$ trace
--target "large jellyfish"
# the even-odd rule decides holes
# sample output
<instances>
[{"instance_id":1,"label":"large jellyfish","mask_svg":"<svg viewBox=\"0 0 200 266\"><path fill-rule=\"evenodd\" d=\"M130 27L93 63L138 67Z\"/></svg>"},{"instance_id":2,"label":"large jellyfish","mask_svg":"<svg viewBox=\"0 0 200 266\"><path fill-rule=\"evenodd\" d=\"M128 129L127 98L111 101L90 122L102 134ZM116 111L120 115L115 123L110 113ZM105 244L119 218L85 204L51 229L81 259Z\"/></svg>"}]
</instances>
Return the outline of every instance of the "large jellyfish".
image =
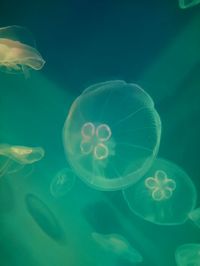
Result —
<instances>
[{"instance_id":1,"label":"large jellyfish","mask_svg":"<svg viewBox=\"0 0 200 266\"><path fill-rule=\"evenodd\" d=\"M13 25L15 26L11 26L0 28L0 70L7 73L18 74L22 73L28 76L29 69L39 70L44 66L45 62L41 55L36 48L35 41L32 35L26 28L19 26Z\"/></svg>"},{"instance_id":2,"label":"large jellyfish","mask_svg":"<svg viewBox=\"0 0 200 266\"><path fill-rule=\"evenodd\" d=\"M68 160L77 175L86 183L96 189L103 190L118 190L127 187L136 182L144 175L151 165L157 154L159 147L161 132L161 124L159 116L155 109L153 99L141 88L135 84L129 84L123 81L117 80L96 84L88 88L73 102L64 126L63 134L64 146Z\"/></svg>"},{"instance_id":3,"label":"large jellyfish","mask_svg":"<svg viewBox=\"0 0 200 266\"><path fill-rule=\"evenodd\" d=\"M0 144L0 156L3 156L5 159L3 163L1 163L0 170L0 177L4 176L5 174L9 174L15 172L24 167L24 165L32 164L40 160L44 157L44 149L40 147L34 147L18 146L14 146L7 144Z\"/></svg>"},{"instance_id":4,"label":"large jellyfish","mask_svg":"<svg viewBox=\"0 0 200 266\"><path fill-rule=\"evenodd\" d=\"M175 253L175 257L177 265L178 266L200 266L200 244L195 244L189 243L191 244L185 244L178 247Z\"/></svg>"},{"instance_id":5,"label":"large jellyfish","mask_svg":"<svg viewBox=\"0 0 200 266\"><path fill-rule=\"evenodd\" d=\"M197 197L196 189L192 181L185 171L178 166L171 162L163 159L158 158L154 162L151 168L137 184L127 189L123 190L124 197L131 211L140 217L155 224L168 225L173 225L185 223L188 219L192 220L200 229L200 208L195 209Z\"/></svg>"},{"instance_id":6,"label":"large jellyfish","mask_svg":"<svg viewBox=\"0 0 200 266\"><path fill-rule=\"evenodd\" d=\"M179 0L179 6L181 9L185 9L198 5L200 2L200 0Z\"/></svg>"},{"instance_id":7,"label":"large jellyfish","mask_svg":"<svg viewBox=\"0 0 200 266\"><path fill-rule=\"evenodd\" d=\"M67 194L72 188L75 182L75 176L74 172L71 169L65 168L61 170L60 170L52 180L50 186L50 191L52 196L56 198L61 197Z\"/></svg>"},{"instance_id":8,"label":"large jellyfish","mask_svg":"<svg viewBox=\"0 0 200 266\"><path fill-rule=\"evenodd\" d=\"M143 261L143 258L141 254L129 244L129 243L123 236L116 234L112 234L104 235L94 232L92 233L92 237L96 243L97 242L105 251L109 251L108 252L118 256L121 258L126 260L132 263L139 263Z\"/></svg>"}]
</instances>

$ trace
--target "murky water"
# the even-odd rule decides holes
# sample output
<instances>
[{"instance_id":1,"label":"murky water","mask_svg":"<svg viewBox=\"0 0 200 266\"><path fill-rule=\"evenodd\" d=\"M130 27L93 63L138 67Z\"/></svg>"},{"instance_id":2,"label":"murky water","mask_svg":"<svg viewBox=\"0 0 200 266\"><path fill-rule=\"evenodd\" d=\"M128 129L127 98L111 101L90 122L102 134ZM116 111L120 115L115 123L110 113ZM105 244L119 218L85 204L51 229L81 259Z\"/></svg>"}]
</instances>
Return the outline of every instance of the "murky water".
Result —
<instances>
[{"instance_id":1,"label":"murky water","mask_svg":"<svg viewBox=\"0 0 200 266\"><path fill-rule=\"evenodd\" d=\"M181 245L191 243L200 243L200 229L189 220L182 224L168 226L155 224L143 219L132 212L124 199L122 191L99 191L86 184L77 176L70 189L66 194L62 193L60 197L54 197L50 190L52 181L62 169L69 167L63 145L62 130L72 102L90 85L109 80L124 80L129 83L137 83L152 97L162 122L162 133L158 156L166 159L178 165L188 173L196 188L197 195L196 208L200 205L199 195L200 187L200 168L199 163L200 137L200 77L199 73L200 59L200 5L181 10L177 1L140 1L133 1L62 1L48 4L31 1L33 3L13 4L11 11L9 2L0 9L0 21L2 26L15 25L24 25L35 35L37 47L46 61L44 68L38 72L31 71L29 79L19 75L0 73L0 142L31 147L43 147L46 155L40 161L3 176L0 180L0 265L5 266L22 266L26 265L41 266L61 266L68 265L72 266L129 265L137 264L143 266L175 266L175 250ZM182 197L188 197L181 194L176 203L182 209ZM5 165L5 158L2 157L0 163ZM59 185L66 181L60 178Z\"/></svg>"}]
</instances>

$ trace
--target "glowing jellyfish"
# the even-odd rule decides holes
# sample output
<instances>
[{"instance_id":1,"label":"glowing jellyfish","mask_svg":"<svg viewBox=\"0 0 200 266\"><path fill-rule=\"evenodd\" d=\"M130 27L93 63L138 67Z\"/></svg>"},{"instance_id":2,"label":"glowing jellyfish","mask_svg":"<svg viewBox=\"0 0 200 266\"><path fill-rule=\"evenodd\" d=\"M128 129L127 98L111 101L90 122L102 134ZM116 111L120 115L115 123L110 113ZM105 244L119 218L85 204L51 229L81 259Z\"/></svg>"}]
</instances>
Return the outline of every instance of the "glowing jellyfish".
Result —
<instances>
[{"instance_id":1,"label":"glowing jellyfish","mask_svg":"<svg viewBox=\"0 0 200 266\"><path fill-rule=\"evenodd\" d=\"M200 0L179 0L179 6L181 9L185 9L198 5L200 2Z\"/></svg>"},{"instance_id":2,"label":"glowing jellyfish","mask_svg":"<svg viewBox=\"0 0 200 266\"><path fill-rule=\"evenodd\" d=\"M26 28L19 26L13 25L15 26L11 26L0 28L0 70L7 73L18 74L22 73L26 75L28 74L29 69L39 70L44 66L45 62L41 55L36 48L35 41L32 35Z\"/></svg>"},{"instance_id":3,"label":"glowing jellyfish","mask_svg":"<svg viewBox=\"0 0 200 266\"><path fill-rule=\"evenodd\" d=\"M123 193L124 197L133 213L146 220L156 224L167 225L175 225L184 223L188 219L192 220L200 229L200 208L195 209L197 197L196 189L192 181L185 171L173 163L163 159L156 159L151 168L137 184L124 190Z\"/></svg>"},{"instance_id":4,"label":"glowing jellyfish","mask_svg":"<svg viewBox=\"0 0 200 266\"><path fill-rule=\"evenodd\" d=\"M111 234L105 235L94 232L92 233L92 237L96 243L97 242L105 251L109 251L108 252L118 256L123 259L125 259L132 263L139 263L143 261L143 258L139 252L132 247L129 243L123 236L116 234Z\"/></svg>"},{"instance_id":5,"label":"glowing jellyfish","mask_svg":"<svg viewBox=\"0 0 200 266\"><path fill-rule=\"evenodd\" d=\"M175 253L175 257L177 265L178 266L200 266L200 244L185 244L178 247Z\"/></svg>"},{"instance_id":6,"label":"glowing jellyfish","mask_svg":"<svg viewBox=\"0 0 200 266\"><path fill-rule=\"evenodd\" d=\"M115 80L96 84L88 88L73 102L64 126L63 135L65 151L69 162L77 175L86 183L96 189L103 190L118 190L127 187L136 182L144 175L151 165L158 151L159 147L161 131L161 124L159 116L154 107L154 103L150 96L141 88L135 84L129 84L123 81Z\"/></svg>"},{"instance_id":7,"label":"glowing jellyfish","mask_svg":"<svg viewBox=\"0 0 200 266\"><path fill-rule=\"evenodd\" d=\"M72 188L75 182L75 175L73 171L67 168L63 168L65 169L60 170L52 180L51 184L50 185L50 191L53 197L58 198L56 197L61 197L67 194Z\"/></svg>"},{"instance_id":8,"label":"glowing jellyfish","mask_svg":"<svg viewBox=\"0 0 200 266\"><path fill-rule=\"evenodd\" d=\"M6 157L6 161L1 165L0 170L0 177L6 174L7 174L15 172L24 167L24 165L32 164L40 160L44 157L44 149L40 147L34 147L18 146L14 146L7 144L0 144L0 156ZM12 163L15 162L15 164ZM14 169L13 167L14 164Z\"/></svg>"}]
</instances>

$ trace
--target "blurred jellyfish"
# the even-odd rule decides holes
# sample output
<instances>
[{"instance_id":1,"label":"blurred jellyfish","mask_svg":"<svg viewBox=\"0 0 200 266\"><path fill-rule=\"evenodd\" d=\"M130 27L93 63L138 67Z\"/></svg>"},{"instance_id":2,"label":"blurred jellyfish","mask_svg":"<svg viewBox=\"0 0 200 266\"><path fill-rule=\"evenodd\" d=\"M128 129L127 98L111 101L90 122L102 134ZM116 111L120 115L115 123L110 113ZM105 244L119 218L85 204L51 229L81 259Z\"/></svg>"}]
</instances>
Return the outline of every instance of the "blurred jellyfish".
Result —
<instances>
[{"instance_id":1,"label":"blurred jellyfish","mask_svg":"<svg viewBox=\"0 0 200 266\"><path fill-rule=\"evenodd\" d=\"M185 244L178 247L175 253L175 257L177 265L178 266L200 266L200 244Z\"/></svg>"},{"instance_id":2,"label":"blurred jellyfish","mask_svg":"<svg viewBox=\"0 0 200 266\"><path fill-rule=\"evenodd\" d=\"M200 208L195 209L197 197L196 189L192 181L185 171L173 163L163 159L156 159L150 169L140 181L135 185L124 190L123 193L125 199L131 211L140 217L155 224L168 225L172 225L181 224L190 218L200 229Z\"/></svg>"},{"instance_id":3,"label":"blurred jellyfish","mask_svg":"<svg viewBox=\"0 0 200 266\"><path fill-rule=\"evenodd\" d=\"M36 223L41 229L44 233L46 233L49 237L58 242L63 242L65 239L65 234L57 218L56 217L46 204L36 195L30 193L26 195L25 200L26 206L29 213Z\"/></svg>"},{"instance_id":4,"label":"blurred jellyfish","mask_svg":"<svg viewBox=\"0 0 200 266\"><path fill-rule=\"evenodd\" d=\"M127 187L136 182L143 176L150 167L156 156L159 148L161 132L161 124L159 116L154 107L154 103L150 96L141 88L135 84L129 84L123 81L115 80L96 84L86 89L73 103L65 123L63 133L64 146L68 160L77 175L86 183L95 189L104 190L118 190Z\"/></svg>"},{"instance_id":5,"label":"blurred jellyfish","mask_svg":"<svg viewBox=\"0 0 200 266\"><path fill-rule=\"evenodd\" d=\"M35 41L32 35L26 28L19 26L13 25L15 26L11 26L0 28L0 70L7 73L18 74L22 73L27 76L30 69L39 70L42 68L45 62L41 55L36 48Z\"/></svg>"},{"instance_id":6,"label":"blurred jellyfish","mask_svg":"<svg viewBox=\"0 0 200 266\"><path fill-rule=\"evenodd\" d=\"M6 157L6 161L1 165L0 170L0 177L5 176L3 175L13 173L23 168L24 166L25 165L32 164L40 160L44 157L44 149L40 147L32 147L18 146L14 146L7 144L0 144L0 156Z\"/></svg>"},{"instance_id":7,"label":"blurred jellyfish","mask_svg":"<svg viewBox=\"0 0 200 266\"><path fill-rule=\"evenodd\" d=\"M94 232L92 234L92 238L106 251L115 255L119 256L119 257L128 261L132 263L139 263L143 261L143 258L139 252L133 248L123 236L116 234L111 234L105 235Z\"/></svg>"},{"instance_id":8,"label":"blurred jellyfish","mask_svg":"<svg viewBox=\"0 0 200 266\"><path fill-rule=\"evenodd\" d=\"M200 208L195 208L197 209L194 209L190 212L188 216L189 216L189 220L190 218L196 225L196 226L200 228Z\"/></svg>"},{"instance_id":9,"label":"blurred jellyfish","mask_svg":"<svg viewBox=\"0 0 200 266\"><path fill-rule=\"evenodd\" d=\"M200 0L179 0L179 6L181 9L185 9L198 5L200 2Z\"/></svg>"},{"instance_id":10,"label":"blurred jellyfish","mask_svg":"<svg viewBox=\"0 0 200 266\"><path fill-rule=\"evenodd\" d=\"M52 180L51 184L50 185L50 191L52 195L52 196L56 198L61 197L67 194L72 188L75 182L75 176L73 171L67 168L63 168L65 169L60 170Z\"/></svg>"}]
</instances>

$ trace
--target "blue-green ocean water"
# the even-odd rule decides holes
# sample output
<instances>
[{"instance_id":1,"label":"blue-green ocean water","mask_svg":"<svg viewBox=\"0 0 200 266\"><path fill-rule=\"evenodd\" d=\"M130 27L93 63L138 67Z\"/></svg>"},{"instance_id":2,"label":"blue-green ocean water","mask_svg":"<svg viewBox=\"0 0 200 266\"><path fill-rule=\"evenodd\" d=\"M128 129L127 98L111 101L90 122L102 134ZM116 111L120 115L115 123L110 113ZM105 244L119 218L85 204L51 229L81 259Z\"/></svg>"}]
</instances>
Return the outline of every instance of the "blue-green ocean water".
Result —
<instances>
[{"instance_id":1,"label":"blue-green ocean water","mask_svg":"<svg viewBox=\"0 0 200 266\"><path fill-rule=\"evenodd\" d=\"M62 128L72 102L87 86L98 82L115 79L121 79L139 84L152 96L162 121L162 137L159 155L180 165L190 176L199 192L200 188L200 168L199 163L200 137L200 77L199 73L200 59L200 6L184 10L180 9L176 0L164 1L148 0L118 1L75 1L23 1L0 2L0 25L4 26L17 24L28 27L36 38L37 46L46 61L44 69L38 73L31 72L30 78L0 73L0 142L28 146L42 146L46 151L44 159L35 164L32 172L28 176L29 168L1 179L0 188L0 266L22 266L26 265L41 266L56 266L131 265L121 260L114 261L109 253L105 253L91 240L91 232L96 231L103 234L117 233L125 236L134 248L140 252L144 259L140 266L175 266L174 252L178 246L185 243L200 243L200 230L189 221L180 226L158 226L142 220L130 212L120 192L104 192L93 190L77 178L74 187L66 196L56 199L51 196L49 186L52 179L61 168L67 166L62 139ZM35 195L38 212L34 220L28 209L26 203L28 194ZM197 207L200 202L198 197Z\"/></svg>"}]
</instances>

